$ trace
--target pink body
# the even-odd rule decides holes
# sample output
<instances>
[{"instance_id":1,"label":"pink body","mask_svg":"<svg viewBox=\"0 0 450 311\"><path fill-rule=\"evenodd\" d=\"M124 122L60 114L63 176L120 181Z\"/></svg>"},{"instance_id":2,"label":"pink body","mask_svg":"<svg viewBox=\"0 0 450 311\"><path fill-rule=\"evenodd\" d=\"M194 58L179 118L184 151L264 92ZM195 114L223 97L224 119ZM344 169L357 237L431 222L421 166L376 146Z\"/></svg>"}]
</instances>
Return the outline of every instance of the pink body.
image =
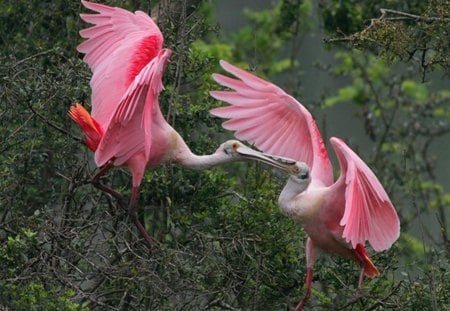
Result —
<instances>
[{"instance_id":1,"label":"pink body","mask_svg":"<svg viewBox=\"0 0 450 311\"><path fill-rule=\"evenodd\" d=\"M155 167L165 162L176 161L172 156L172 148L178 145L179 135L165 120L159 108L158 95L163 88L162 77L171 53L169 49L163 49L163 37L158 27L148 15L139 11L132 13L123 9L90 2L82 1L84 6L99 14L80 14L84 21L94 24L94 26L80 31L80 35L87 40L78 46L78 51L86 54L84 60L91 68L93 75L90 83L92 90L92 104L91 118L99 124L103 133L96 143L95 160L98 166L102 166L111 161L116 166L128 166L133 176L133 187L138 187L142 179L146 167ZM85 132L90 128L78 122Z\"/></svg>"},{"instance_id":2,"label":"pink body","mask_svg":"<svg viewBox=\"0 0 450 311\"><path fill-rule=\"evenodd\" d=\"M327 151L314 119L306 108L276 85L259 78L222 60L220 66L237 78L232 78L216 73L212 77L220 84L232 90L210 92L213 97L231 105L212 109L211 114L228 119L223 124L224 128L235 132L236 138L250 142L266 153L290 158L306 163L310 170L310 175L304 182L296 176L291 176L279 197L279 204L283 213L303 225L309 237L306 246L307 272L306 282L307 292L297 308L301 309L309 296L312 279L312 268L318 252L323 251L336 254L357 261L362 267L359 286L364 274L372 277L378 275L378 271L369 258L364 248L366 241L377 251L388 249L398 238L400 233L400 223L395 210L384 188L371 170L341 139L333 137L329 140L336 153L340 166L340 176L334 182L333 171Z\"/></svg>"},{"instance_id":3,"label":"pink body","mask_svg":"<svg viewBox=\"0 0 450 311\"><path fill-rule=\"evenodd\" d=\"M95 161L98 166L111 165L128 167L132 173L133 189L130 206L135 204L139 187L146 169L165 163L177 163L193 169L204 169L219 164L241 159L236 153L224 152L224 149L241 146L231 141L223 144L212 154L199 156L192 153L182 138L165 120L160 110L158 97L163 88L162 77L172 52L163 47L163 36L156 24L148 15L140 11L133 13L123 9L85 1L81 1L85 7L99 14L81 14L81 19L95 25L79 32L86 40L78 46L78 51L85 54L84 59L91 69L93 73L90 83L92 90L92 110L91 115L79 104L72 107L69 114L80 126L84 133L88 147L95 152Z\"/></svg>"},{"instance_id":4,"label":"pink body","mask_svg":"<svg viewBox=\"0 0 450 311\"><path fill-rule=\"evenodd\" d=\"M294 187L290 194L280 200L281 209L289 209L290 217L305 225L305 229L311 232L310 236L317 244L329 246L334 243L341 244L345 247L353 248L368 241L376 251L389 248L399 235L399 220L386 192L374 174L360 158L340 139L332 137L330 141L337 155L341 169L341 176L334 183L332 168L329 157L316 124L310 113L301 104L278 87L247 72L221 60L222 67L239 79L234 79L218 74L213 75L214 79L223 86L229 87L232 91L212 91L211 96L230 103L230 106L213 109L211 113L217 116L230 119L222 124L226 129L233 130L237 138L249 141L265 152L305 162L311 169L311 183L305 191L301 193ZM326 241L311 228L316 225L323 226L332 233L334 240ZM338 244L327 249L339 249Z\"/></svg>"}]
</instances>

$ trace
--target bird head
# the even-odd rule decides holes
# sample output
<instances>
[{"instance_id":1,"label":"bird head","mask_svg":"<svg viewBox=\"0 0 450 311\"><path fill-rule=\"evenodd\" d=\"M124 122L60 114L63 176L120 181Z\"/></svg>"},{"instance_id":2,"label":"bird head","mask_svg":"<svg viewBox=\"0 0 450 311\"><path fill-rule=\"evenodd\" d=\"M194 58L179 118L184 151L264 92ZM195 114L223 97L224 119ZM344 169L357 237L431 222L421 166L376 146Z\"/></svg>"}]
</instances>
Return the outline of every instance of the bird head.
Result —
<instances>
[{"instance_id":1,"label":"bird head","mask_svg":"<svg viewBox=\"0 0 450 311\"><path fill-rule=\"evenodd\" d=\"M298 169L294 166L299 162L297 162L288 158L280 157L271 155L254 150L246 146L239 141L235 140L230 140L221 144L215 153L222 153L226 156L230 158L230 161L242 160L246 159L259 161L274 167L282 170L291 175L294 170Z\"/></svg>"},{"instance_id":2,"label":"bird head","mask_svg":"<svg viewBox=\"0 0 450 311\"><path fill-rule=\"evenodd\" d=\"M296 163L290 166L290 179L294 182L299 185L299 188L303 189L303 190L307 188L309 185L311 181L311 177L310 170L309 166L306 163L302 162L296 162Z\"/></svg>"}]
</instances>

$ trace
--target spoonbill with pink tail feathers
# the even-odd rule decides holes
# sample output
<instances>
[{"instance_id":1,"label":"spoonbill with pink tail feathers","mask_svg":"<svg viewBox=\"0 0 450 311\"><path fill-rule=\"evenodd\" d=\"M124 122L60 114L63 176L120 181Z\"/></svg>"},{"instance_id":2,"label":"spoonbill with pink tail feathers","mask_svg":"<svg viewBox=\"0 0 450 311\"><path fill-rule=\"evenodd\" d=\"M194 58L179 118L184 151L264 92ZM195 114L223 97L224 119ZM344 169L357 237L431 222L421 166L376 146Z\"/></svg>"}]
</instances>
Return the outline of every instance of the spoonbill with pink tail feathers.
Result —
<instances>
[{"instance_id":1,"label":"spoonbill with pink tail feathers","mask_svg":"<svg viewBox=\"0 0 450 311\"><path fill-rule=\"evenodd\" d=\"M400 232L400 223L396 212L385 190L373 172L341 139L332 136L330 140L340 165L340 176L334 181L331 163L319 130L310 112L296 100L277 86L222 60L221 67L236 78L213 73L214 80L230 90L210 92L213 97L231 105L212 109L211 114L228 120L222 124L225 129L234 131L236 139L248 141L264 152L301 161L297 170L292 173L279 197L279 205L283 214L291 218L303 226L308 236L306 243L306 259L307 265L304 295L295 310L301 310L310 297L314 263L320 250L356 261L361 267L358 283L358 289L362 286L363 276L376 277L380 273L371 260L365 248L366 240L375 251L387 250L398 239Z\"/></svg>"},{"instance_id":2,"label":"spoonbill with pink tail feathers","mask_svg":"<svg viewBox=\"0 0 450 311\"><path fill-rule=\"evenodd\" d=\"M272 159L245 146L240 142L233 140L224 143L211 155L196 155L192 153L182 138L165 120L160 110L158 97L163 88L162 76L172 51L163 47L163 36L156 24L148 15L140 11L133 13L123 9L86 1L82 1L83 6L99 14L81 14L81 19L95 25L80 31L80 35L87 40L78 46L78 51L85 54L84 60L89 66L93 73L90 83L92 90L91 104L92 110L90 115L79 103L70 108L69 115L81 128L84 134L86 144L95 154L95 162L101 169L93 179L93 185L121 200L122 196L112 189L99 183L99 178L113 167L126 166L132 173L132 189L129 207L130 216L144 239L149 243L153 241L140 222L136 214L138 192L146 168L154 167L166 163L175 163L194 169L204 169L215 165L238 160L255 159L283 169L288 167L283 163Z\"/></svg>"}]
</instances>

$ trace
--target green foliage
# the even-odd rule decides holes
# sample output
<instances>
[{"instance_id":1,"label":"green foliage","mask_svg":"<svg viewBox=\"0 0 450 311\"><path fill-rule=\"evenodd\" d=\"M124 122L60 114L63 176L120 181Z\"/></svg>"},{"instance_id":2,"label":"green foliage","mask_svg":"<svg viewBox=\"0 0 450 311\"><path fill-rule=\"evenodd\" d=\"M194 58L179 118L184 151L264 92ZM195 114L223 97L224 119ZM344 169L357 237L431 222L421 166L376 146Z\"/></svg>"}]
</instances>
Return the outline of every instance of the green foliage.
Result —
<instances>
[{"instance_id":1,"label":"green foliage","mask_svg":"<svg viewBox=\"0 0 450 311\"><path fill-rule=\"evenodd\" d=\"M326 98L323 105L326 107L331 107L340 103L351 102L361 106L366 104L374 89L380 89L384 88L384 83L389 77L389 68L386 62L372 55L364 55L363 53L356 51L349 52L339 51L334 55L338 62L333 72L337 75L349 75L353 80L351 85L345 86L339 89L337 95ZM368 79L371 83L366 83Z\"/></svg>"},{"instance_id":2,"label":"green foliage","mask_svg":"<svg viewBox=\"0 0 450 311\"><path fill-rule=\"evenodd\" d=\"M74 295L73 291L69 289L60 297L60 290L47 290L42 283L31 282L22 287L13 285L7 290L15 294L10 298L15 302L10 306L15 310L48 310L52 311L65 310L71 311L80 310L87 310L89 309L71 301Z\"/></svg>"},{"instance_id":3,"label":"green foliage","mask_svg":"<svg viewBox=\"0 0 450 311\"><path fill-rule=\"evenodd\" d=\"M333 0L322 4L322 8L321 12L325 28L329 33L339 33L348 35L360 31L367 20L376 16L379 12L380 8L393 9L397 9L406 12L417 14L426 9L427 5L427 2L418 0L408 1L389 0L377 1L372 0L363 2L352 0L341 1ZM439 7L437 1L435 6Z\"/></svg>"},{"instance_id":4,"label":"green foliage","mask_svg":"<svg viewBox=\"0 0 450 311\"><path fill-rule=\"evenodd\" d=\"M367 3L362 3L358 1L330 1L323 11L323 15L324 25L327 30L334 32L336 31L345 33L345 34L358 31L360 27L364 20L364 10L367 9Z\"/></svg>"},{"instance_id":5,"label":"green foliage","mask_svg":"<svg viewBox=\"0 0 450 311\"><path fill-rule=\"evenodd\" d=\"M78 41L77 33L81 23L75 13L81 8L81 4L77 1L64 2L62 1L25 1L6 0L0 2L0 42L1 46L19 59L24 58L41 51L45 51L57 48L72 55L73 44Z\"/></svg>"},{"instance_id":6,"label":"green foliage","mask_svg":"<svg viewBox=\"0 0 450 311\"><path fill-rule=\"evenodd\" d=\"M432 70L438 70L442 69L448 72L450 67L449 35L450 31L450 5L448 1L444 0L412 1L368 1L362 2L351 0L344 1L332 1L325 5L322 15L326 28L334 38L331 42L345 42L356 48L368 50L391 61L400 60L407 62L412 62L421 67L422 71L422 79L425 80L425 75ZM371 23L364 23L369 19Z\"/></svg>"},{"instance_id":7,"label":"green foliage","mask_svg":"<svg viewBox=\"0 0 450 311\"><path fill-rule=\"evenodd\" d=\"M35 258L39 254L37 233L27 229L23 229L21 233L14 236L8 236L5 244L0 247L0 295L1 307L7 307L16 310L89 310L71 300L75 294L70 288L63 293L59 287L49 286L37 278L33 278L30 274Z\"/></svg>"},{"instance_id":8,"label":"green foliage","mask_svg":"<svg viewBox=\"0 0 450 311\"><path fill-rule=\"evenodd\" d=\"M255 12L244 10L245 14L249 20L250 25L242 28L230 38L232 48L235 62L239 62L244 61L251 64L258 64L258 72L270 77L282 72L289 68L295 68L299 64L291 58L279 57L291 40L293 45L292 50L296 49L294 38L298 36L300 32L309 29L310 25L309 17L312 10L312 2L308 0L303 1L297 0L284 0L276 3L272 9Z\"/></svg>"},{"instance_id":9,"label":"green foliage","mask_svg":"<svg viewBox=\"0 0 450 311\"><path fill-rule=\"evenodd\" d=\"M419 102L424 101L428 99L428 91L426 86L422 84L420 84L412 80L407 79L407 80L402 81L401 86L402 90L406 95Z\"/></svg>"}]
</instances>

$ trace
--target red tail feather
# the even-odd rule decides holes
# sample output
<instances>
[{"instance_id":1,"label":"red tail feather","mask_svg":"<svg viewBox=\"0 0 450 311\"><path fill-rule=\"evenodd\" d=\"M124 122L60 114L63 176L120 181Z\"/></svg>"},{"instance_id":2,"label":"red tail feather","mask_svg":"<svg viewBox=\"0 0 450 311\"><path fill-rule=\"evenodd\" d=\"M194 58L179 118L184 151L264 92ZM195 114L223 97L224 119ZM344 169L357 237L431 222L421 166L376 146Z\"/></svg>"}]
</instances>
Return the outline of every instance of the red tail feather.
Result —
<instances>
[{"instance_id":1,"label":"red tail feather","mask_svg":"<svg viewBox=\"0 0 450 311\"><path fill-rule=\"evenodd\" d=\"M82 106L78 103L71 107L68 113L71 118L79 125L83 132L85 136L86 145L90 149L95 152L98 146L103 135L103 130L100 124L96 120L92 118L88 111Z\"/></svg>"},{"instance_id":2,"label":"red tail feather","mask_svg":"<svg viewBox=\"0 0 450 311\"><path fill-rule=\"evenodd\" d=\"M367 277L371 277L372 278L377 276L380 274L378 270L369 257L367 253L367 252L362 244L357 244L355 251L360 259L361 259L362 263L364 266L364 272Z\"/></svg>"}]
</instances>

